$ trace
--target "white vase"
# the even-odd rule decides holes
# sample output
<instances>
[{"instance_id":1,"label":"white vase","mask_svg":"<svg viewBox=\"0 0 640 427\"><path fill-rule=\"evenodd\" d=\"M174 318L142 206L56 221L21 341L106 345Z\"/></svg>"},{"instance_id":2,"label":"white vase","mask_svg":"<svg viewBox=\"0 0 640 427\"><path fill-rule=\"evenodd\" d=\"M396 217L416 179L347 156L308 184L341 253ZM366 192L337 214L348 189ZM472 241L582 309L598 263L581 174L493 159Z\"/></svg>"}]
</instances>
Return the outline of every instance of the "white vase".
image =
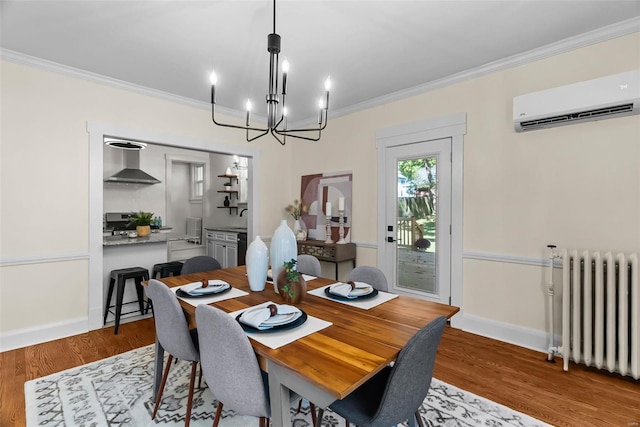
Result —
<instances>
[{"instance_id":1,"label":"white vase","mask_svg":"<svg viewBox=\"0 0 640 427\"><path fill-rule=\"evenodd\" d=\"M279 272L283 269L284 262L288 262L294 259L297 261L297 244L295 236L287 224L287 220L282 220L280 225L275 231L272 238L270 246L270 259L275 292L278 293L276 282Z\"/></svg>"},{"instance_id":2,"label":"white vase","mask_svg":"<svg viewBox=\"0 0 640 427\"><path fill-rule=\"evenodd\" d=\"M260 236L257 236L248 246L246 254L246 267L249 284L252 291L260 291L264 290L266 284L268 265L268 249L265 243L261 240Z\"/></svg>"},{"instance_id":3,"label":"white vase","mask_svg":"<svg viewBox=\"0 0 640 427\"><path fill-rule=\"evenodd\" d=\"M293 232L295 236L296 240L301 241L306 240L307 234L307 230L305 225L303 221L299 219L296 219L294 223Z\"/></svg>"}]
</instances>

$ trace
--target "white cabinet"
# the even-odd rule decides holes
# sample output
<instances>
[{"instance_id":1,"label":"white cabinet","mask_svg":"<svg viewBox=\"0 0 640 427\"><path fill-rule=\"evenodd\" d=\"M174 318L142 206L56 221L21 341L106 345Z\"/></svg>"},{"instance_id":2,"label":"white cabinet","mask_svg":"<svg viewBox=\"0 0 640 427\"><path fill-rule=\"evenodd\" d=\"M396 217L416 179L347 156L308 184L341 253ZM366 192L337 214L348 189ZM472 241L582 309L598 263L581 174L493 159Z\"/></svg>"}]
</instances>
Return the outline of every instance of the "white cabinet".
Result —
<instances>
[{"instance_id":1,"label":"white cabinet","mask_svg":"<svg viewBox=\"0 0 640 427\"><path fill-rule=\"evenodd\" d=\"M237 244L238 238L237 233L223 231L207 230L207 255L213 257L221 264L222 268L234 267L237 266Z\"/></svg>"}]
</instances>

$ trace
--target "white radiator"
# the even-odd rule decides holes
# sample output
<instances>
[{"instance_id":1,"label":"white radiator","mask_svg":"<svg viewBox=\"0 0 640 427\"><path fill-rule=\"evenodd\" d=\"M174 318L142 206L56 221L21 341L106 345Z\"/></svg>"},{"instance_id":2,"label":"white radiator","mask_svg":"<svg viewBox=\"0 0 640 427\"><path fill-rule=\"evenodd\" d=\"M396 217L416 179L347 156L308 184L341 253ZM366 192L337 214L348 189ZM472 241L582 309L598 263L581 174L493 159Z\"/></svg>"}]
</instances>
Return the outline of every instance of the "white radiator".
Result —
<instances>
[{"instance_id":1,"label":"white radiator","mask_svg":"<svg viewBox=\"0 0 640 427\"><path fill-rule=\"evenodd\" d=\"M568 370L569 358L576 362L640 379L640 303L638 265L638 254L619 254L572 250L563 250L562 346L559 350L564 360L564 371Z\"/></svg>"}]
</instances>

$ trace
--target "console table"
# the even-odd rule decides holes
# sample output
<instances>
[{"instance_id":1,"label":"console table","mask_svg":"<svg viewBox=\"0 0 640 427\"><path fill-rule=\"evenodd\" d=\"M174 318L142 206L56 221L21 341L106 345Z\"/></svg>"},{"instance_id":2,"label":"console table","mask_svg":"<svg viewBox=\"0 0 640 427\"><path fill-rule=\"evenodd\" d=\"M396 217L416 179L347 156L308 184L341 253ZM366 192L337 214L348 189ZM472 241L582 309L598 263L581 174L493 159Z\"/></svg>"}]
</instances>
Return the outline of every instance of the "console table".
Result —
<instances>
[{"instance_id":1,"label":"console table","mask_svg":"<svg viewBox=\"0 0 640 427\"><path fill-rule=\"evenodd\" d=\"M335 277L338 281L338 266L340 262L351 261L354 269L356 266L356 245L353 243L340 244L332 243L326 243L320 240L306 240L302 241L297 241L298 254L306 254L314 256L319 260L336 264L335 265Z\"/></svg>"}]
</instances>

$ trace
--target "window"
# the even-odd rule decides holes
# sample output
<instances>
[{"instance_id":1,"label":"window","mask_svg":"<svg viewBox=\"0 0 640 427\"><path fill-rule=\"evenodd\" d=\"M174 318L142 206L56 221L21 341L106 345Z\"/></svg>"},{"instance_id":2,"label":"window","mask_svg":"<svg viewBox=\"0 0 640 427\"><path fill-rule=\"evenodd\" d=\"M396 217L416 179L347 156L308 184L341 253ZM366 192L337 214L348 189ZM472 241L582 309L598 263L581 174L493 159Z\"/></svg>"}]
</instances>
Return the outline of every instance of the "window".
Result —
<instances>
[{"instance_id":1,"label":"window","mask_svg":"<svg viewBox=\"0 0 640 427\"><path fill-rule=\"evenodd\" d=\"M190 197L191 201L196 202L202 202L204 191L204 164L191 164L191 193Z\"/></svg>"}]
</instances>

